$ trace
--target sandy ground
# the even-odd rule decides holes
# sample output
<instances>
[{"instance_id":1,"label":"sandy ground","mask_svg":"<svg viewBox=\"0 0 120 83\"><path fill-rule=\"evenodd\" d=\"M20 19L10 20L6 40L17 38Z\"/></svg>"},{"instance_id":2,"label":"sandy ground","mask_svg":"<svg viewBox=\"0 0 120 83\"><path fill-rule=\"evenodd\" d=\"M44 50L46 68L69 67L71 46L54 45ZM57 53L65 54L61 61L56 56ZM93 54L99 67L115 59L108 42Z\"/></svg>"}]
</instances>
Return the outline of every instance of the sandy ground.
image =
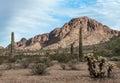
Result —
<instances>
[{"instance_id":1,"label":"sandy ground","mask_svg":"<svg viewBox=\"0 0 120 83\"><path fill-rule=\"evenodd\" d=\"M116 68L112 71L114 71L114 76L111 78L100 79L96 79L90 78L88 72L86 63L79 63L77 67L80 69L76 70L62 70L59 64L55 64L55 65L47 69L48 73L49 74L41 76L31 75L30 69L19 69L21 68L8 70L3 69L4 65L0 66L1 72L3 71L2 76L0 78L0 83L120 83L120 69L118 68Z\"/></svg>"}]
</instances>

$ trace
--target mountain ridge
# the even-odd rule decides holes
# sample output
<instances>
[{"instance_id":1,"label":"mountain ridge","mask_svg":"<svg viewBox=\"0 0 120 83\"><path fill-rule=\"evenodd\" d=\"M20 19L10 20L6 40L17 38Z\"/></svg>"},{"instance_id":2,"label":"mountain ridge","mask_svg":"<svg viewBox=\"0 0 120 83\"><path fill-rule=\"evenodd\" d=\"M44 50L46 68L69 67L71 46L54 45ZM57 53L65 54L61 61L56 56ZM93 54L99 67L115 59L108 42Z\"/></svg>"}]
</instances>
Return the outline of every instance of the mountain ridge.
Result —
<instances>
[{"instance_id":1,"label":"mountain ridge","mask_svg":"<svg viewBox=\"0 0 120 83\"><path fill-rule=\"evenodd\" d=\"M15 43L15 47L19 49L28 49L32 50L39 49L43 48L56 49L60 47L62 48L66 48L68 46L72 43L74 42L74 45L75 47L78 46L79 30L80 27L84 28L83 29L83 45L88 45L97 44L103 42L111 40L109 39L115 37L116 37L120 35L120 31L110 29L107 25L103 25L103 24L97 21L86 16L82 17L80 17L71 19L68 23L66 23L60 28L56 28L49 33L41 34L42 35L37 35L27 40L26 38L23 38L19 41Z\"/></svg>"}]
</instances>

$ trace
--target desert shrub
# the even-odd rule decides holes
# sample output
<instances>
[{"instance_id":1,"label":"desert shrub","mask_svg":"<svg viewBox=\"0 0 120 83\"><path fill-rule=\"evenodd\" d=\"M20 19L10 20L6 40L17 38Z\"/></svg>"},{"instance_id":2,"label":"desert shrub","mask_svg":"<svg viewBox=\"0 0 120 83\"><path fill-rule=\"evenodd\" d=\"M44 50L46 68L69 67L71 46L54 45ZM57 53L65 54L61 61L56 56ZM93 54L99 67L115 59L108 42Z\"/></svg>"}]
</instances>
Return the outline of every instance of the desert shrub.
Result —
<instances>
[{"instance_id":1,"label":"desert shrub","mask_svg":"<svg viewBox=\"0 0 120 83\"><path fill-rule=\"evenodd\" d=\"M112 51L112 55L115 56L119 56L120 54L120 36L119 38L115 38L111 39L111 41L112 42L108 43L107 49L111 50Z\"/></svg>"},{"instance_id":2,"label":"desert shrub","mask_svg":"<svg viewBox=\"0 0 120 83\"><path fill-rule=\"evenodd\" d=\"M0 58L0 65L3 63L4 59L2 58Z\"/></svg>"},{"instance_id":3,"label":"desert shrub","mask_svg":"<svg viewBox=\"0 0 120 83\"><path fill-rule=\"evenodd\" d=\"M66 68L66 64L65 63L61 63L60 66L64 71Z\"/></svg>"},{"instance_id":4,"label":"desert shrub","mask_svg":"<svg viewBox=\"0 0 120 83\"><path fill-rule=\"evenodd\" d=\"M106 77L110 77L113 69L114 65L110 63L108 63L107 59L105 57L101 57L101 56L97 58L96 58L93 56L88 55L84 57L86 58L84 59L86 59L88 63L86 64L88 64L88 68L90 76L96 78L102 78L108 76ZM106 73L107 73L107 74L106 75Z\"/></svg>"},{"instance_id":5,"label":"desert shrub","mask_svg":"<svg viewBox=\"0 0 120 83\"><path fill-rule=\"evenodd\" d=\"M47 58L44 60L44 64L48 67L53 66L53 64L49 58Z\"/></svg>"},{"instance_id":6,"label":"desert shrub","mask_svg":"<svg viewBox=\"0 0 120 83\"><path fill-rule=\"evenodd\" d=\"M76 68L75 64L71 63L69 63L69 66L71 70L77 70L77 66Z\"/></svg>"},{"instance_id":7,"label":"desert shrub","mask_svg":"<svg viewBox=\"0 0 120 83\"><path fill-rule=\"evenodd\" d=\"M14 56L15 59L18 60L16 59L22 60L24 57L25 56L20 53L21 54Z\"/></svg>"},{"instance_id":8,"label":"desert shrub","mask_svg":"<svg viewBox=\"0 0 120 83\"><path fill-rule=\"evenodd\" d=\"M66 63L61 63L60 66L63 70L68 69L73 70L77 70L77 69L76 65L78 61L76 60L72 60Z\"/></svg>"},{"instance_id":9,"label":"desert shrub","mask_svg":"<svg viewBox=\"0 0 120 83\"><path fill-rule=\"evenodd\" d=\"M32 63L37 63L35 64L39 63L42 63L46 65L48 67L52 66L54 64L52 64L50 59L47 57L31 57L33 58L30 57L28 58L23 58L21 61L21 66L24 68L28 68L29 64Z\"/></svg>"},{"instance_id":10,"label":"desert shrub","mask_svg":"<svg viewBox=\"0 0 120 83\"><path fill-rule=\"evenodd\" d=\"M7 62L8 58L7 60L8 56L0 56L0 64L5 63L3 62Z\"/></svg>"},{"instance_id":11,"label":"desert shrub","mask_svg":"<svg viewBox=\"0 0 120 83\"><path fill-rule=\"evenodd\" d=\"M94 51L93 54L94 57L100 56L105 57L109 57L113 56L111 52L111 51L105 49L101 51Z\"/></svg>"},{"instance_id":12,"label":"desert shrub","mask_svg":"<svg viewBox=\"0 0 120 83\"><path fill-rule=\"evenodd\" d=\"M53 65L51 61L48 57L34 57L36 58L32 58L34 59L33 62L38 63L43 63L48 67L52 66Z\"/></svg>"},{"instance_id":13,"label":"desert shrub","mask_svg":"<svg viewBox=\"0 0 120 83\"><path fill-rule=\"evenodd\" d=\"M68 65L71 70L77 70L76 63L77 65L77 60L70 60L72 61L68 62Z\"/></svg>"},{"instance_id":14,"label":"desert shrub","mask_svg":"<svg viewBox=\"0 0 120 83\"><path fill-rule=\"evenodd\" d=\"M8 63L14 63L16 60L16 58L8 57Z\"/></svg>"},{"instance_id":15,"label":"desert shrub","mask_svg":"<svg viewBox=\"0 0 120 83\"><path fill-rule=\"evenodd\" d=\"M40 57L29 57L30 60L31 58L31 62L37 63L41 63L42 62Z\"/></svg>"},{"instance_id":16,"label":"desert shrub","mask_svg":"<svg viewBox=\"0 0 120 83\"><path fill-rule=\"evenodd\" d=\"M15 69L15 64L13 63L7 63L7 65L6 69L10 70L11 69Z\"/></svg>"},{"instance_id":17,"label":"desert shrub","mask_svg":"<svg viewBox=\"0 0 120 83\"><path fill-rule=\"evenodd\" d=\"M70 55L64 54L53 54L55 55L51 55L48 57L52 60L56 60L60 62L65 63L70 61L76 58L76 56L72 55L68 54Z\"/></svg>"},{"instance_id":18,"label":"desert shrub","mask_svg":"<svg viewBox=\"0 0 120 83\"><path fill-rule=\"evenodd\" d=\"M114 57L109 57L109 60L114 61L120 61L120 56L112 56Z\"/></svg>"},{"instance_id":19,"label":"desert shrub","mask_svg":"<svg viewBox=\"0 0 120 83\"><path fill-rule=\"evenodd\" d=\"M21 64L22 68L28 68L28 67L31 62L31 60L29 59L25 59L27 58L21 60Z\"/></svg>"},{"instance_id":20,"label":"desert shrub","mask_svg":"<svg viewBox=\"0 0 120 83\"><path fill-rule=\"evenodd\" d=\"M32 66L31 71L32 69L31 73L32 71L32 74L38 75L42 75L46 73L46 70L47 66L45 64L41 63L36 63L36 64Z\"/></svg>"},{"instance_id":21,"label":"desert shrub","mask_svg":"<svg viewBox=\"0 0 120 83\"><path fill-rule=\"evenodd\" d=\"M0 69L0 77L3 75L4 71L3 70L1 71Z\"/></svg>"}]
</instances>

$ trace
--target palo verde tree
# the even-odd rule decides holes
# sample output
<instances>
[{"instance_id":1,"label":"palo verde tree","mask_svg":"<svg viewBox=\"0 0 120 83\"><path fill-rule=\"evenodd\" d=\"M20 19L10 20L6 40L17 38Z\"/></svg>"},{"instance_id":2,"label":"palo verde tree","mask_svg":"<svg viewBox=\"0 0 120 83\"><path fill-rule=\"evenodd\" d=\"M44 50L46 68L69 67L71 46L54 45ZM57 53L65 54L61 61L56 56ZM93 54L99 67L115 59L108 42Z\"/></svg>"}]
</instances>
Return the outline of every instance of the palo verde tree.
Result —
<instances>
[{"instance_id":1,"label":"palo verde tree","mask_svg":"<svg viewBox=\"0 0 120 83\"><path fill-rule=\"evenodd\" d=\"M83 61L83 54L82 41L82 27L80 27L79 32L79 61Z\"/></svg>"}]
</instances>

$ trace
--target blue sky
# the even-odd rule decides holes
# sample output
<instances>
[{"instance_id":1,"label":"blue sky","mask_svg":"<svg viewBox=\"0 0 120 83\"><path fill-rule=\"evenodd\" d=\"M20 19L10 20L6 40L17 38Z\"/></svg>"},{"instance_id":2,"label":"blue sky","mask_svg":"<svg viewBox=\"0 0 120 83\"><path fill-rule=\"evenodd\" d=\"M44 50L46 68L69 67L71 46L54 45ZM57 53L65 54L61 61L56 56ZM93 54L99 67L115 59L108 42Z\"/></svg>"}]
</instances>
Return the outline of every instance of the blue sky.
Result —
<instances>
[{"instance_id":1,"label":"blue sky","mask_svg":"<svg viewBox=\"0 0 120 83\"><path fill-rule=\"evenodd\" d=\"M15 40L16 42L20 40L23 37L27 38L27 39L36 35L44 33L49 32L55 28L58 27L60 27L65 24L64 23L69 21L72 18L84 16L87 16L91 18L95 19L100 22L109 26L113 29L120 30L120 0L0 0L0 38L0 46L7 46L10 42L10 36L11 32L14 32L15 34Z\"/></svg>"}]
</instances>

